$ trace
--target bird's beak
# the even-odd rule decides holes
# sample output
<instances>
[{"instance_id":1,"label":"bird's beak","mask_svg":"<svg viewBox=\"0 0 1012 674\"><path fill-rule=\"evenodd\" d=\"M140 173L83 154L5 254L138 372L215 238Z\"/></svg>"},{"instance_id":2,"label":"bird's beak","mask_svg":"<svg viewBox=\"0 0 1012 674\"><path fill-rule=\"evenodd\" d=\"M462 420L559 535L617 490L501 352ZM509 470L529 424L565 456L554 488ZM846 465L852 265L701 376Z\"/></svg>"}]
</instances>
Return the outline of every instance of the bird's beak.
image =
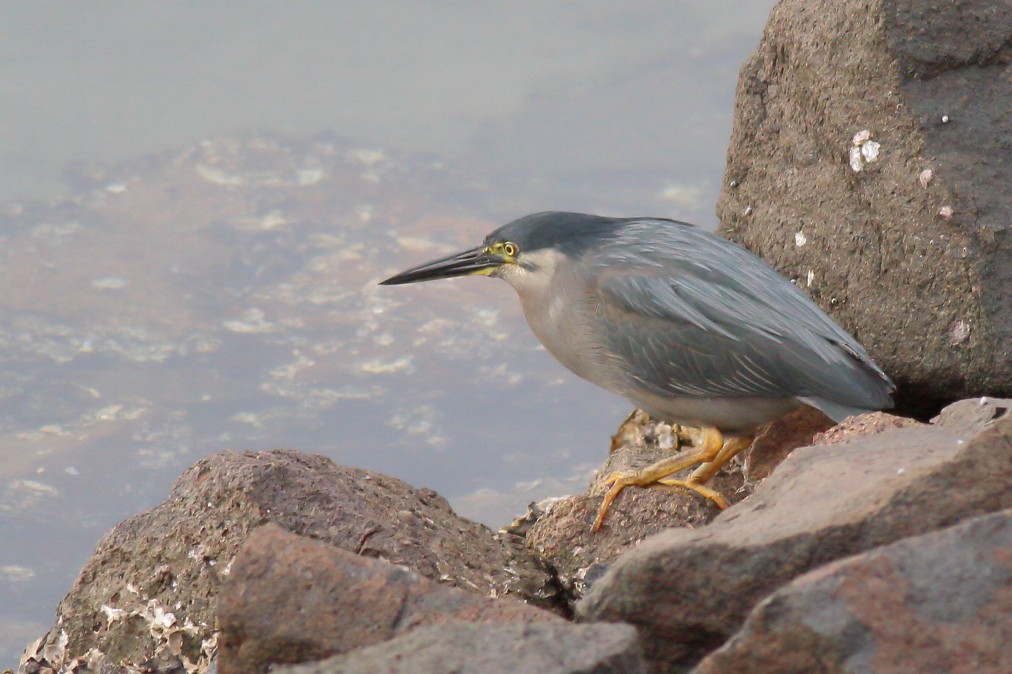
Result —
<instances>
[{"instance_id":1,"label":"bird's beak","mask_svg":"<svg viewBox=\"0 0 1012 674\"><path fill-rule=\"evenodd\" d=\"M427 263L400 273L381 282L380 285L396 285L469 275L488 275L506 262L501 256L490 252L486 246L480 246L475 248Z\"/></svg>"}]
</instances>

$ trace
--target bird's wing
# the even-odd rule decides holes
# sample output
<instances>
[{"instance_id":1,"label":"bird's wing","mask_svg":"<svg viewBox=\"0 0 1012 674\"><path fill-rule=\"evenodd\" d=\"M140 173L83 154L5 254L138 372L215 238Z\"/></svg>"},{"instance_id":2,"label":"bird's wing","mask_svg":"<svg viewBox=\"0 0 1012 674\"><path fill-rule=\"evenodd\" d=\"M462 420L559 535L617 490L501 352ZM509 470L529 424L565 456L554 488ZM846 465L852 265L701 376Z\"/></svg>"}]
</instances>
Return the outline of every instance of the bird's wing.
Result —
<instances>
[{"instance_id":1,"label":"bird's wing","mask_svg":"<svg viewBox=\"0 0 1012 674\"><path fill-rule=\"evenodd\" d=\"M885 378L860 347L800 291L765 264L737 247L707 240L702 246L718 246L719 250L695 250L691 259L681 254L679 248L641 250L631 254L627 246L621 250L622 261L608 260L596 277L598 304L595 311L601 338L605 339L627 376L654 394L669 396L752 396L825 398L847 407L876 408L890 405Z\"/></svg>"}]
</instances>

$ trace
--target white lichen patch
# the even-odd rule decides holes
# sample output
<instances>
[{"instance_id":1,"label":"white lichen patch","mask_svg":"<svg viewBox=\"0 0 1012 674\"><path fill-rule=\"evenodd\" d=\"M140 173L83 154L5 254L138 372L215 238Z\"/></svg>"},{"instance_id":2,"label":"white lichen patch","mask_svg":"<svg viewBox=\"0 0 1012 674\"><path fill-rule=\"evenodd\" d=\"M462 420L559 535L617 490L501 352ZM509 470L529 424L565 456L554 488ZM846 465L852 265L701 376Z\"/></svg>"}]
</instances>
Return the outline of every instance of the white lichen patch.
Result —
<instances>
[{"instance_id":1,"label":"white lichen patch","mask_svg":"<svg viewBox=\"0 0 1012 674\"><path fill-rule=\"evenodd\" d=\"M948 341L949 345L954 346L961 344L967 340L970 336L971 330L969 323L963 319L957 319L948 325Z\"/></svg>"},{"instance_id":2,"label":"white lichen patch","mask_svg":"<svg viewBox=\"0 0 1012 674\"><path fill-rule=\"evenodd\" d=\"M678 439L671 426L666 423L658 423L655 429L656 441L659 448L666 450L674 449L678 443Z\"/></svg>"},{"instance_id":3,"label":"white lichen patch","mask_svg":"<svg viewBox=\"0 0 1012 674\"><path fill-rule=\"evenodd\" d=\"M803 230L800 230L795 233L794 237L795 245L800 248L807 244L807 238Z\"/></svg>"},{"instance_id":4,"label":"white lichen patch","mask_svg":"<svg viewBox=\"0 0 1012 674\"><path fill-rule=\"evenodd\" d=\"M849 152L850 166L854 172L859 172L863 170L867 164L877 161L879 157L881 146L878 142L871 140L871 134L870 130L862 130L853 136Z\"/></svg>"},{"instance_id":5,"label":"white lichen patch","mask_svg":"<svg viewBox=\"0 0 1012 674\"><path fill-rule=\"evenodd\" d=\"M100 610L105 616L107 625L111 625L116 622L125 619L128 615L125 610L113 607L103 604Z\"/></svg>"}]
</instances>

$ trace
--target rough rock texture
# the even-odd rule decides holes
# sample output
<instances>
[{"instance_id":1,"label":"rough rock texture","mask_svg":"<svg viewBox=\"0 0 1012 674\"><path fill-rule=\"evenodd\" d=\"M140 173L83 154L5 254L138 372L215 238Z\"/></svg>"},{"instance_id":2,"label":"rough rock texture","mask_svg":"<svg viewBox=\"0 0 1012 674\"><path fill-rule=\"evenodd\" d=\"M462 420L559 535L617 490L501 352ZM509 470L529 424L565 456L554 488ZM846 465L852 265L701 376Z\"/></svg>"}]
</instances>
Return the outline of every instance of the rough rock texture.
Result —
<instances>
[{"instance_id":1,"label":"rough rock texture","mask_svg":"<svg viewBox=\"0 0 1012 674\"><path fill-rule=\"evenodd\" d=\"M595 533L591 530L601 501L609 486L603 480L613 472L642 468L678 450L670 446L674 439L671 426L652 419L640 410L627 419L613 438L612 452L585 492L555 500L526 532L523 543L556 572L560 585L571 602L581 597L586 587L602 574L607 565L644 538L673 526L692 527L705 525L720 512L713 503L687 490L675 487L627 488L612 505L601 530ZM734 503L746 497L751 490L744 482L740 463L719 472L709 484Z\"/></svg>"},{"instance_id":2,"label":"rough rock texture","mask_svg":"<svg viewBox=\"0 0 1012 674\"><path fill-rule=\"evenodd\" d=\"M595 533L591 529L601 500L608 488L603 479L613 472L644 467L678 450L663 447L673 442L671 426L652 419L640 410L627 419L612 440L613 452L586 492L556 500L526 533L525 544L551 566L570 601L576 601L619 555L649 536L673 527L695 528L706 525L721 512L713 503L688 490L676 487L627 488L612 505L601 530ZM832 421L816 410L804 408L766 426L750 449L715 476L708 484L724 495L731 504L741 501L751 493L755 484L763 479L794 449L810 444L816 433L832 426ZM680 475L685 478L691 470L686 470Z\"/></svg>"},{"instance_id":3,"label":"rough rock texture","mask_svg":"<svg viewBox=\"0 0 1012 674\"><path fill-rule=\"evenodd\" d=\"M801 576L760 603L736 636L701 662L693 674L788 674L808 672L831 674L941 672L972 674L1005 674L1012 669L1012 513L1008 510L831 563Z\"/></svg>"},{"instance_id":4,"label":"rough rock texture","mask_svg":"<svg viewBox=\"0 0 1012 674\"><path fill-rule=\"evenodd\" d=\"M721 234L746 246L808 290L824 309L860 340L898 385L898 408L928 416L947 402L982 393L1012 396L1012 201L1012 3L985 0L782 0L771 13L761 44L740 72L724 186L717 207Z\"/></svg>"},{"instance_id":5,"label":"rough rock texture","mask_svg":"<svg viewBox=\"0 0 1012 674\"><path fill-rule=\"evenodd\" d=\"M828 445L846 444L856 437L875 434L894 429L921 426L926 425L914 419L906 417L901 417L881 412L875 412L854 417L849 417L837 425L815 435L811 444Z\"/></svg>"},{"instance_id":6,"label":"rough rock texture","mask_svg":"<svg viewBox=\"0 0 1012 674\"><path fill-rule=\"evenodd\" d=\"M634 628L628 625L610 624L580 625L543 623L530 625L478 625L458 624L432 628L421 628L389 642L312 664L279 667L271 671L281 674L407 674L452 672L458 674L636 674L646 671Z\"/></svg>"},{"instance_id":7,"label":"rough rock texture","mask_svg":"<svg viewBox=\"0 0 1012 674\"><path fill-rule=\"evenodd\" d=\"M793 452L747 500L729 508L703 529L671 529L648 539L621 557L589 591L577 608L578 617L586 621L622 621L637 625L655 671L684 671L731 636L757 601L800 574L835 559L956 523L964 518L1012 507L1012 415L1005 414L1009 400L986 403L995 419L981 429L959 414L952 425L906 428L857 439L845 445L808 447Z\"/></svg>"},{"instance_id":8,"label":"rough rock texture","mask_svg":"<svg viewBox=\"0 0 1012 674\"><path fill-rule=\"evenodd\" d=\"M274 524L254 530L238 553L230 575L221 590L218 611L219 636L218 669L223 674L266 671L274 663L298 663L326 657L382 642L416 627L454 621L477 622L533 622L562 620L554 614L516 601L500 601L428 580L401 566L335 549L332 545L287 532Z\"/></svg>"},{"instance_id":9,"label":"rough rock texture","mask_svg":"<svg viewBox=\"0 0 1012 674\"><path fill-rule=\"evenodd\" d=\"M165 502L116 526L101 542L58 609L58 622L37 650L54 655L62 631L69 637L60 654L68 660L96 648L110 661L139 662L168 649L193 663L205 662L212 643L219 587L237 552L252 530L267 522L363 556L380 558L408 567L428 578L488 595L536 596L549 577L528 553L518 545L483 526L457 517L444 499L431 490L416 489L396 479L367 471L340 466L324 457L287 450L261 452L223 452L200 460L177 480Z\"/></svg>"}]
</instances>

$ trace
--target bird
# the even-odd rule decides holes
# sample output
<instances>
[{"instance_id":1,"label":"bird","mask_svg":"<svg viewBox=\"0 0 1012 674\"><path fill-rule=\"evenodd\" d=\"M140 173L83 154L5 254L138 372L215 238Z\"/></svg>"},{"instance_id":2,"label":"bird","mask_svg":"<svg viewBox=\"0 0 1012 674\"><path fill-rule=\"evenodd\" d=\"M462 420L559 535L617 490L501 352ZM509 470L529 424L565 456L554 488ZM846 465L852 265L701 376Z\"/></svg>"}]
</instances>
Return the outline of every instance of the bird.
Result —
<instances>
[{"instance_id":1,"label":"bird","mask_svg":"<svg viewBox=\"0 0 1012 674\"><path fill-rule=\"evenodd\" d=\"M729 240L685 222L656 217L615 217L551 211L527 215L495 229L476 247L408 269L381 282L387 286L464 276L486 276L502 279L514 287L530 328L549 353L574 374L621 396L656 419L698 430L691 450L665 457L641 470L612 472L604 481L610 487L599 507L592 531L599 531L614 500L628 486L674 485L691 489L725 509L727 500L705 484L725 463L752 444L758 428L804 405L815 408L837 422L849 416L891 407L895 385L854 338L838 326L807 294L757 256ZM673 474L695 466L687 480L673 479Z\"/></svg>"}]
</instances>

